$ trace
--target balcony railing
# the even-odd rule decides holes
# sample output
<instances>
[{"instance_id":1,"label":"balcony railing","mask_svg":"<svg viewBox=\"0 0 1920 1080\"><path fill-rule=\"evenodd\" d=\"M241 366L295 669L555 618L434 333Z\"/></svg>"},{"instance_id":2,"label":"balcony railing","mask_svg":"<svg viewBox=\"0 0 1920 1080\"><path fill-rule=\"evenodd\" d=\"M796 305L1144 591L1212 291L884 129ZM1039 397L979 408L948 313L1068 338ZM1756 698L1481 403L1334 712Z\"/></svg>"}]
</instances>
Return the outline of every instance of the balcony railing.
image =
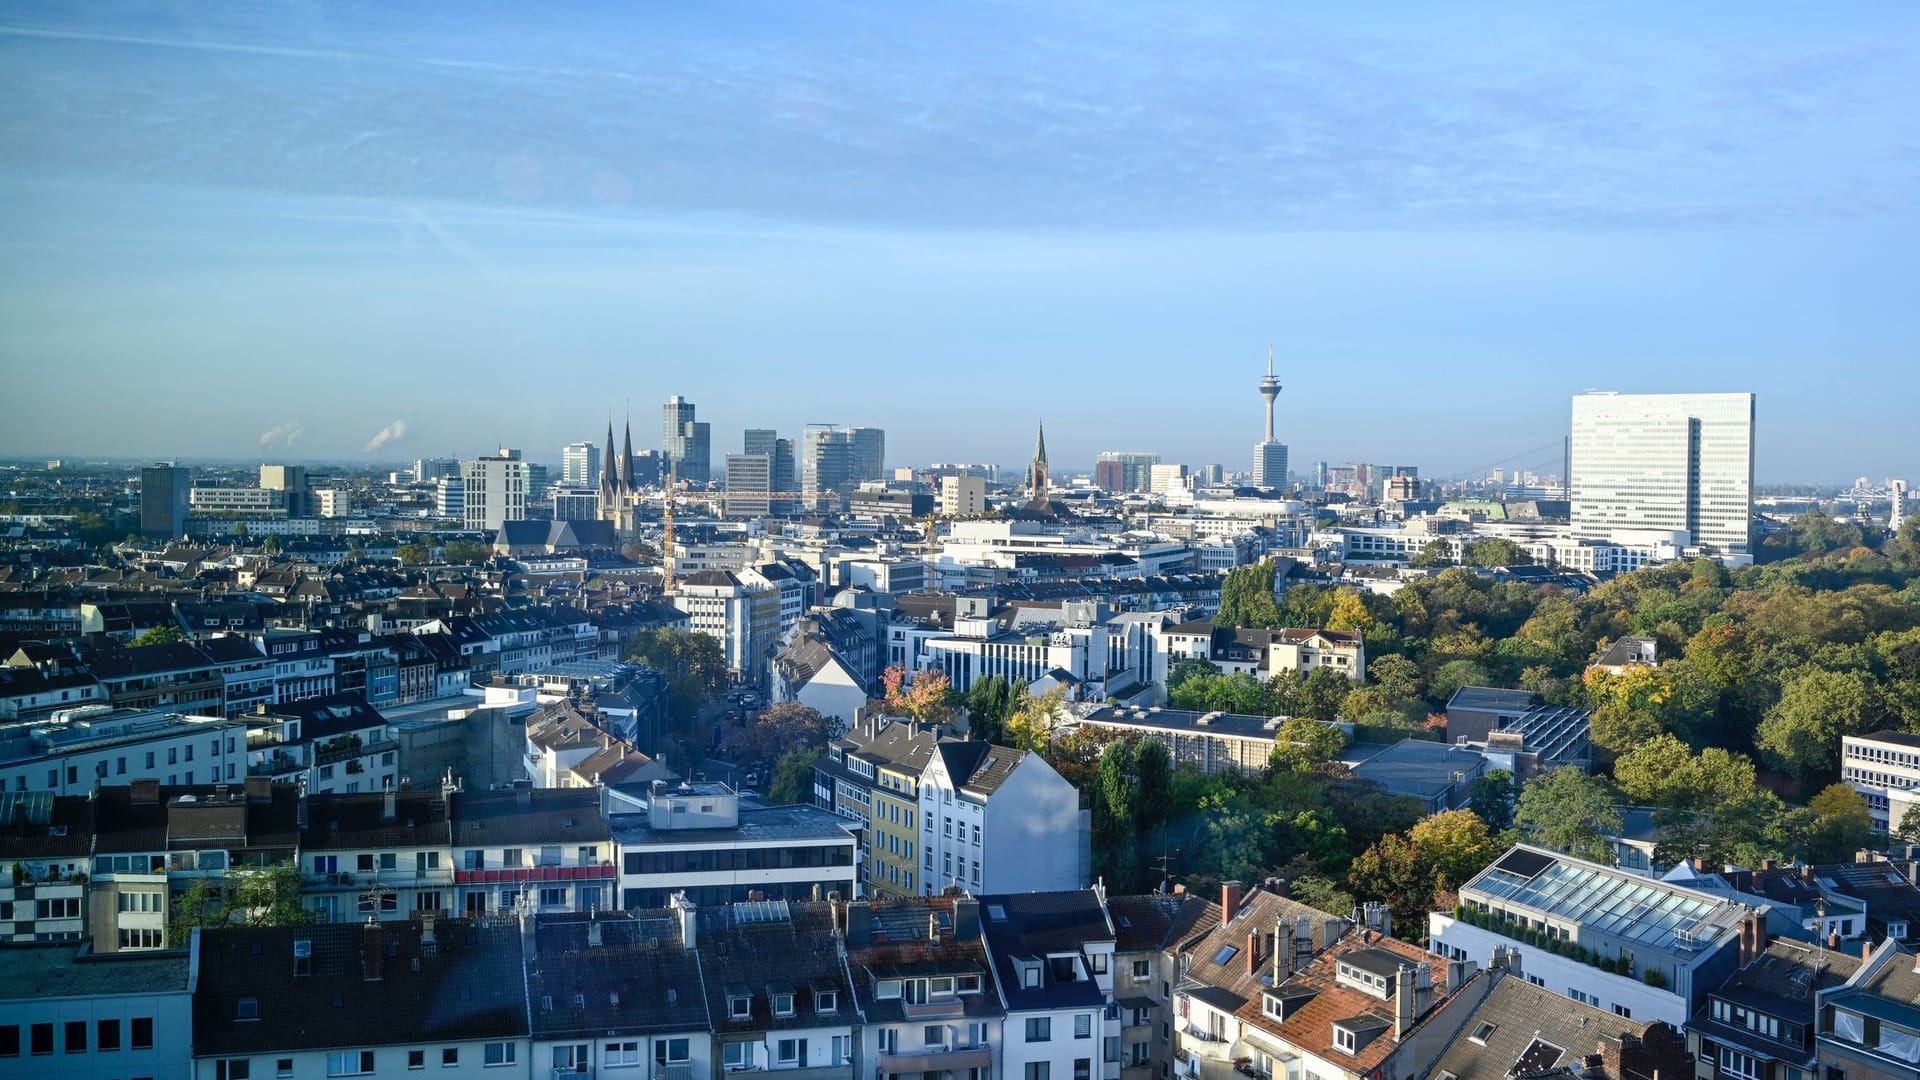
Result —
<instances>
[{"instance_id":1,"label":"balcony railing","mask_svg":"<svg viewBox=\"0 0 1920 1080\"><path fill-rule=\"evenodd\" d=\"M692 1063L660 1064L655 1064L651 1080L692 1080Z\"/></svg>"},{"instance_id":2,"label":"balcony railing","mask_svg":"<svg viewBox=\"0 0 1920 1080\"><path fill-rule=\"evenodd\" d=\"M308 889L321 890L336 888L347 889L374 886L403 887L412 886L450 886L456 883L456 873L449 867L429 868L407 867L370 871L311 872L305 876Z\"/></svg>"}]
</instances>

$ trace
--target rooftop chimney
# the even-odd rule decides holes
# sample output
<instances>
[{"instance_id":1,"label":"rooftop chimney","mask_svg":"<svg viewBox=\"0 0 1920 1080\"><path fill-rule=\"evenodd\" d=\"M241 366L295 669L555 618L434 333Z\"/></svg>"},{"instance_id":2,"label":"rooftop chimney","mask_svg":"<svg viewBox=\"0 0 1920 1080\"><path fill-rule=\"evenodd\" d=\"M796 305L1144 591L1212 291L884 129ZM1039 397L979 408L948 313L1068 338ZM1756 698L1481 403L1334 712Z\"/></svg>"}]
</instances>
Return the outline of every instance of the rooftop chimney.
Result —
<instances>
[{"instance_id":1,"label":"rooftop chimney","mask_svg":"<svg viewBox=\"0 0 1920 1080\"><path fill-rule=\"evenodd\" d=\"M393 823L397 817L397 794L393 789L389 788L384 791L383 798L382 821L386 823Z\"/></svg>"},{"instance_id":2,"label":"rooftop chimney","mask_svg":"<svg viewBox=\"0 0 1920 1080\"><path fill-rule=\"evenodd\" d=\"M1235 880L1224 882L1222 888L1222 925L1230 922L1238 910L1244 896L1244 890L1242 882Z\"/></svg>"},{"instance_id":3,"label":"rooftop chimney","mask_svg":"<svg viewBox=\"0 0 1920 1080\"><path fill-rule=\"evenodd\" d=\"M246 798L251 803L271 803L272 793L271 778L266 776L255 776L246 778L243 785Z\"/></svg>"},{"instance_id":4,"label":"rooftop chimney","mask_svg":"<svg viewBox=\"0 0 1920 1080\"><path fill-rule=\"evenodd\" d=\"M158 803L160 783L159 778L140 778L132 781L130 788L130 800L135 805L153 805Z\"/></svg>"},{"instance_id":5,"label":"rooftop chimney","mask_svg":"<svg viewBox=\"0 0 1920 1080\"><path fill-rule=\"evenodd\" d=\"M1261 935L1257 929L1250 929L1247 935L1246 950L1246 968L1248 976L1257 976L1259 972L1259 947Z\"/></svg>"},{"instance_id":6,"label":"rooftop chimney","mask_svg":"<svg viewBox=\"0 0 1920 1080\"><path fill-rule=\"evenodd\" d=\"M847 915L846 940L850 946L864 946L870 943L872 927L872 916L870 903L864 900L854 900L846 905Z\"/></svg>"},{"instance_id":7,"label":"rooftop chimney","mask_svg":"<svg viewBox=\"0 0 1920 1080\"><path fill-rule=\"evenodd\" d=\"M588 945L592 948L597 948L603 946L603 933L601 920L591 919L588 926Z\"/></svg>"},{"instance_id":8,"label":"rooftop chimney","mask_svg":"<svg viewBox=\"0 0 1920 1080\"><path fill-rule=\"evenodd\" d=\"M1415 1003L1414 968L1402 962L1396 973L1394 991L1394 1037L1396 1042L1401 1041L1413 1025L1417 1017Z\"/></svg>"},{"instance_id":9,"label":"rooftop chimney","mask_svg":"<svg viewBox=\"0 0 1920 1080\"><path fill-rule=\"evenodd\" d=\"M953 907L954 937L956 941L978 940L981 932L980 911L979 901L970 896L955 898Z\"/></svg>"},{"instance_id":10,"label":"rooftop chimney","mask_svg":"<svg viewBox=\"0 0 1920 1080\"><path fill-rule=\"evenodd\" d=\"M697 945L697 907L682 891L674 894L670 899L670 906L677 912L685 950L693 951Z\"/></svg>"},{"instance_id":11,"label":"rooftop chimney","mask_svg":"<svg viewBox=\"0 0 1920 1080\"><path fill-rule=\"evenodd\" d=\"M370 918L364 927L362 951L363 957L363 977L365 981L382 981L384 973L384 951L382 943L381 928L375 919Z\"/></svg>"},{"instance_id":12,"label":"rooftop chimney","mask_svg":"<svg viewBox=\"0 0 1920 1080\"><path fill-rule=\"evenodd\" d=\"M938 943L940 939L939 930L939 917L937 912L930 911L928 917L928 940L933 943Z\"/></svg>"}]
</instances>

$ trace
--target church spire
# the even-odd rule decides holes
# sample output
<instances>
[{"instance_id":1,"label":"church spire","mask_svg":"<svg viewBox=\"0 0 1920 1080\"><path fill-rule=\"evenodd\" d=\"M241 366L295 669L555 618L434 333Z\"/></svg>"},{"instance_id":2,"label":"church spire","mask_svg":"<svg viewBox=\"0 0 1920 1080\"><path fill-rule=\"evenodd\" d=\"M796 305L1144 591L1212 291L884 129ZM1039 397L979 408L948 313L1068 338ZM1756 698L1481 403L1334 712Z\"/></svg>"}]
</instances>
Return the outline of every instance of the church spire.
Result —
<instances>
[{"instance_id":1,"label":"church spire","mask_svg":"<svg viewBox=\"0 0 1920 1080\"><path fill-rule=\"evenodd\" d=\"M1030 498L1033 503L1043 503L1047 500L1049 485L1049 472L1044 437L1044 424L1042 420L1038 429L1035 454L1030 467Z\"/></svg>"},{"instance_id":2,"label":"church spire","mask_svg":"<svg viewBox=\"0 0 1920 1080\"><path fill-rule=\"evenodd\" d=\"M603 497L609 499L616 494L617 468L613 427L610 418L607 434L605 454L600 480L600 487Z\"/></svg>"},{"instance_id":3,"label":"church spire","mask_svg":"<svg viewBox=\"0 0 1920 1080\"><path fill-rule=\"evenodd\" d=\"M633 471L633 453L631 441L631 424L629 418L625 426L624 435L624 450L621 460L621 476L620 481L622 489L627 492L635 491Z\"/></svg>"}]
</instances>

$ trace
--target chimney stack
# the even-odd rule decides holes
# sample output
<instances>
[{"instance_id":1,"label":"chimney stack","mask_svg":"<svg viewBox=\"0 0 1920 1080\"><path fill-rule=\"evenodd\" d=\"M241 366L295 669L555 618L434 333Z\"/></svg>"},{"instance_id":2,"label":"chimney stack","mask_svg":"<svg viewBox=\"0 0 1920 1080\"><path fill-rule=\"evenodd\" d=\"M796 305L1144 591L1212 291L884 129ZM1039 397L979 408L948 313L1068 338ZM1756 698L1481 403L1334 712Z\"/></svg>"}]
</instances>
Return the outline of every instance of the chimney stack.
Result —
<instances>
[{"instance_id":1,"label":"chimney stack","mask_svg":"<svg viewBox=\"0 0 1920 1080\"><path fill-rule=\"evenodd\" d=\"M1244 890L1242 882L1235 880L1223 883L1222 890L1222 926L1231 921L1237 912L1244 896Z\"/></svg>"},{"instance_id":2,"label":"chimney stack","mask_svg":"<svg viewBox=\"0 0 1920 1080\"><path fill-rule=\"evenodd\" d=\"M159 797L160 782L158 778L139 778L131 782L130 789L130 802L135 805L153 805L158 803Z\"/></svg>"},{"instance_id":3,"label":"chimney stack","mask_svg":"<svg viewBox=\"0 0 1920 1080\"><path fill-rule=\"evenodd\" d=\"M597 949L603 945L603 930L601 921L597 919L590 919L588 930L588 947Z\"/></svg>"},{"instance_id":4,"label":"chimney stack","mask_svg":"<svg viewBox=\"0 0 1920 1080\"><path fill-rule=\"evenodd\" d=\"M854 900L847 904L847 918L846 941L851 946L866 946L871 942L872 916L870 902L863 900Z\"/></svg>"},{"instance_id":5,"label":"chimney stack","mask_svg":"<svg viewBox=\"0 0 1920 1080\"><path fill-rule=\"evenodd\" d=\"M384 974L384 952L380 924L371 917L363 928L363 977L366 982L382 981Z\"/></svg>"},{"instance_id":6,"label":"chimney stack","mask_svg":"<svg viewBox=\"0 0 1920 1080\"><path fill-rule=\"evenodd\" d=\"M266 776L250 776L245 779L243 787L248 802L258 804L270 803L272 797L271 778Z\"/></svg>"},{"instance_id":7,"label":"chimney stack","mask_svg":"<svg viewBox=\"0 0 1920 1080\"><path fill-rule=\"evenodd\" d=\"M980 918L980 906L978 900L970 896L955 897L953 905L954 937L956 941L979 940L981 927Z\"/></svg>"},{"instance_id":8,"label":"chimney stack","mask_svg":"<svg viewBox=\"0 0 1920 1080\"><path fill-rule=\"evenodd\" d=\"M1403 962L1396 971L1394 989L1394 1037L1396 1042L1402 1041L1416 1020L1414 975L1414 969Z\"/></svg>"},{"instance_id":9,"label":"chimney stack","mask_svg":"<svg viewBox=\"0 0 1920 1080\"><path fill-rule=\"evenodd\" d=\"M397 793L391 788L386 788L383 794L382 819L383 823L393 823L397 817Z\"/></svg>"},{"instance_id":10,"label":"chimney stack","mask_svg":"<svg viewBox=\"0 0 1920 1080\"><path fill-rule=\"evenodd\" d=\"M1257 976L1259 972L1259 954L1260 934L1257 929L1250 929L1247 935L1246 948L1246 971L1249 976Z\"/></svg>"},{"instance_id":11,"label":"chimney stack","mask_svg":"<svg viewBox=\"0 0 1920 1080\"><path fill-rule=\"evenodd\" d=\"M670 896L670 905L677 913L683 940L683 948L689 952L697 948L697 906L681 891Z\"/></svg>"}]
</instances>

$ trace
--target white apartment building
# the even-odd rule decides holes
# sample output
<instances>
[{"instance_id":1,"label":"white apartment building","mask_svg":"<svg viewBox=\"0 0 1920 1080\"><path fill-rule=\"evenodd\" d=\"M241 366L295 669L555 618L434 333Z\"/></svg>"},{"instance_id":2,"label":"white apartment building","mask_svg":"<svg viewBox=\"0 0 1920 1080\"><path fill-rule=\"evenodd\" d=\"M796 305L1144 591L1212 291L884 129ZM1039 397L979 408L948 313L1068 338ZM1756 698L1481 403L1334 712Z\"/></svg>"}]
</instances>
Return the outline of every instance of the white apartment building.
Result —
<instances>
[{"instance_id":1,"label":"white apartment building","mask_svg":"<svg viewBox=\"0 0 1920 1080\"><path fill-rule=\"evenodd\" d=\"M1077 791L1039 755L976 741L940 743L923 773L919 792L922 855L920 893L931 897L952 883L975 893L1050 892L1083 889L1090 877L1090 811L1080 809Z\"/></svg>"},{"instance_id":2,"label":"white apartment building","mask_svg":"<svg viewBox=\"0 0 1920 1080\"><path fill-rule=\"evenodd\" d=\"M729 670L738 681L755 684L765 682L769 663L778 643L782 614L782 593L778 587L756 585L742 574L721 570L710 570L691 574L679 582L671 598L674 607L689 614L688 630L706 634L720 640Z\"/></svg>"},{"instance_id":3,"label":"white apartment building","mask_svg":"<svg viewBox=\"0 0 1920 1080\"><path fill-rule=\"evenodd\" d=\"M85 795L98 785L129 785L135 777L160 777L167 785L238 781L246 772L246 724L220 717L153 711L95 713L66 721L15 725L0 734L0 780L12 792L47 792L59 795Z\"/></svg>"},{"instance_id":4,"label":"white apartment building","mask_svg":"<svg viewBox=\"0 0 1920 1080\"><path fill-rule=\"evenodd\" d=\"M434 513L437 519L464 519L465 511L465 489L463 477L457 476L437 478L434 482Z\"/></svg>"},{"instance_id":5,"label":"white apartment building","mask_svg":"<svg viewBox=\"0 0 1920 1080\"><path fill-rule=\"evenodd\" d=\"M1899 829L1907 811L1920 803L1920 736L1889 730L1882 730L1867 735L1843 736L1841 750L1841 779L1864 797L1879 829Z\"/></svg>"},{"instance_id":6,"label":"white apartment building","mask_svg":"<svg viewBox=\"0 0 1920 1080\"><path fill-rule=\"evenodd\" d=\"M189 508L194 515L231 515L241 517L266 516L287 516L287 492L260 488L226 487L195 487L189 491Z\"/></svg>"},{"instance_id":7,"label":"white apartment building","mask_svg":"<svg viewBox=\"0 0 1920 1080\"><path fill-rule=\"evenodd\" d=\"M938 510L944 517L967 517L983 514L987 511L986 480L979 476L954 475L941 478L938 499Z\"/></svg>"},{"instance_id":8,"label":"white apartment building","mask_svg":"<svg viewBox=\"0 0 1920 1080\"><path fill-rule=\"evenodd\" d=\"M768 900L799 900L836 891L843 899L854 896L856 842L844 819L830 811L808 805L741 805L738 795L725 784L708 781L669 784L656 780L640 806L633 796L609 788L609 820L618 874L617 906L631 910L665 907L676 893L703 907L745 901L754 893Z\"/></svg>"},{"instance_id":9,"label":"white apartment building","mask_svg":"<svg viewBox=\"0 0 1920 1080\"><path fill-rule=\"evenodd\" d=\"M462 462L463 496L463 524L467 530L497 533L505 521L524 520L531 479L528 463L522 460L520 450L502 447L496 455Z\"/></svg>"},{"instance_id":10,"label":"white apartment building","mask_svg":"<svg viewBox=\"0 0 1920 1080\"><path fill-rule=\"evenodd\" d=\"M1725 556L1751 555L1755 397L1750 393L1636 395L1590 391L1572 398L1571 469L1572 523L1576 535L1603 540L1619 529L1687 534L1691 544L1708 547Z\"/></svg>"},{"instance_id":11,"label":"white apartment building","mask_svg":"<svg viewBox=\"0 0 1920 1080\"><path fill-rule=\"evenodd\" d=\"M1003 1076L1042 1080L1119 1080L1121 1065L1119 1011L1107 1008L1113 996L1114 933L1099 889L1075 891L985 895L979 899L994 978L1006 1007L1001 1067Z\"/></svg>"},{"instance_id":12,"label":"white apartment building","mask_svg":"<svg viewBox=\"0 0 1920 1080\"><path fill-rule=\"evenodd\" d=\"M74 943L10 946L6 954L6 980L0 980L0 1074L56 1080L115 1080L132 1075L157 1080L185 1080L192 1075L192 971L187 951L78 958Z\"/></svg>"}]
</instances>

